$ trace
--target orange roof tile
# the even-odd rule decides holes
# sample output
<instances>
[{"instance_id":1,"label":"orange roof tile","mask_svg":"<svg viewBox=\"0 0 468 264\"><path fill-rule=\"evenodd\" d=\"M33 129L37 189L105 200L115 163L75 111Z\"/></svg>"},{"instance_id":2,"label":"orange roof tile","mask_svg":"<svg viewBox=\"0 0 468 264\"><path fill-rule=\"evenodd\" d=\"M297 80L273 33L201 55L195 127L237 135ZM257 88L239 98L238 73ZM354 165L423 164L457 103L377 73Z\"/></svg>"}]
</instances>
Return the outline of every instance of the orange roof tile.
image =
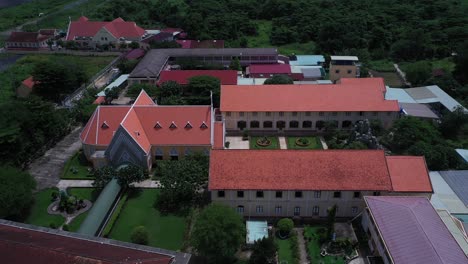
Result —
<instances>
[{"instance_id":1,"label":"orange roof tile","mask_svg":"<svg viewBox=\"0 0 468 264\"><path fill-rule=\"evenodd\" d=\"M31 76L26 79L22 81L22 84L32 90L35 84L35 83L32 76Z\"/></svg>"},{"instance_id":2,"label":"orange roof tile","mask_svg":"<svg viewBox=\"0 0 468 264\"><path fill-rule=\"evenodd\" d=\"M107 29L113 36L117 38L124 37L132 38L136 37L140 37L145 34L145 30L138 26L137 26L135 22L124 21L122 18L118 18L110 22L100 21L90 21L85 17L81 17L76 21L72 21L69 26L68 33L66 39L67 41L76 39L74 37L92 37L103 27Z\"/></svg>"},{"instance_id":3,"label":"orange roof tile","mask_svg":"<svg viewBox=\"0 0 468 264\"><path fill-rule=\"evenodd\" d=\"M279 111L372 111L400 111L397 100L385 100L383 92L385 88L382 78L360 78L350 81L344 78L340 84L318 85L222 85L221 90L221 105L220 110L224 112L228 111L241 112L266 111L270 112Z\"/></svg>"},{"instance_id":4,"label":"orange roof tile","mask_svg":"<svg viewBox=\"0 0 468 264\"><path fill-rule=\"evenodd\" d=\"M155 105L154 101L153 100L146 92L147 91L141 90L140 94L139 95L135 101L133 105L138 106L150 105Z\"/></svg>"},{"instance_id":5,"label":"orange roof tile","mask_svg":"<svg viewBox=\"0 0 468 264\"><path fill-rule=\"evenodd\" d=\"M147 154L151 149L151 145L146 134L138 115L137 114L134 107L132 107L128 112L121 124L121 125L127 132L139 145Z\"/></svg>"},{"instance_id":6,"label":"orange roof tile","mask_svg":"<svg viewBox=\"0 0 468 264\"><path fill-rule=\"evenodd\" d=\"M214 190L220 189L243 190L373 190L392 191L392 186L383 151L376 150L254 150L213 150L210 155L210 168L209 189Z\"/></svg>"},{"instance_id":7,"label":"orange roof tile","mask_svg":"<svg viewBox=\"0 0 468 264\"><path fill-rule=\"evenodd\" d=\"M391 180L392 182L393 190L399 192L433 192L432 186L430 180L424 157L410 156L387 156L386 158Z\"/></svg>"}]
</instances>

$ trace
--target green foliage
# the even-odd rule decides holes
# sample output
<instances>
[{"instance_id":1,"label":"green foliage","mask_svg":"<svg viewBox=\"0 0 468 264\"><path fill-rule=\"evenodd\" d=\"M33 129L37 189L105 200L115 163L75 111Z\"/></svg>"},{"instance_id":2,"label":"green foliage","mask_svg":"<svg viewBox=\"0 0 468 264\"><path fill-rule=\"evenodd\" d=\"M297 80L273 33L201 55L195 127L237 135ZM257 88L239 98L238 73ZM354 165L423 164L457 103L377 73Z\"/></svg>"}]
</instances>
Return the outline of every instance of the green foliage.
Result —
<instances>
[{"instance_id":1,"label":"green foliage","mask_svg":"<svg viewBox=\"0 0 468 264\"><path fill-rule=\"evenodd\" d=\"M406 73L406 78L412 85L413 86L419 86L425 84L427 80L431 77L432 72L432 68L431 64L426 62L427 61L419 61L421 62L417 62L409 64L404 67L405 75Z\"/></svg>"},{"instance_id":2,"label":"green foliage","mask_svg":"<svg viewBox=\"0 0 468 264\"><path fill-rule=\"evenodd\" d=\"M132 41L129 45L128 43L128 47L132 49L136 49L140 48L140 44L138 42Z\"/></svg>"},{"instance_id":3,"label":"green foliage","mask_svg":"<svg viewBox=\"0 0 468 264\"><path fill-rule=\"evenodd\" d=\"M294 227L294 222L289 218L282 218L284 219L280 219L277 224L277 228L278 228L282 236L289 236L290 233Z\"/></svg>"},{"instance_id":4,"label":"green foliage","mask_svg":"<svg viewBox=\"0 0 468 264\"><path fill-rule=\"evenodd\" d=\"M229 69L239 71L243 70L242 69L240 62L238 57L235 57L231 62L229 66Z\"/></svg>"},{"instance_id":5,"label":"green foliage","mask_svg":"<svg viewBox=\"0 0 468 264\"><path fill-rule=\"evenodd\" d=\"M139 62L139 60L134 60L122 59L117 65L117 66L119 69L121 74L129 74L136 66Z\"/></svg>"},{"instance_id":6,"label":"green foliage","mask_svg":"<svg viewBox=\"0 0 468 264\"><path fill-rule=\"evenodd\" d=\"M138 226L134 228L131 235L131 239L132 243L140 244L142 245L146 245L148 244L149 236L147 229L143 226Z\"/></svg>"},{"instance_id":7,"label":"green foliage","mask_svg":"<svg viewBox=\"0 0 468 264\"><path fill-rule=\"evenodd\" d=\"M201 193L198 192L205 186L208 179L208 171L209 157L200 153L195 153L192 155L186 156L185 158L177 161L159 161L157 171L154 173L159 177L161 186L161 192L155 203L156 208L163 213L182 211L201 199Z\"/></svg>"},{"instance_id":8,"label":"green foliage","mask_svg":"<svg viewBox=\"0 0 468 264\"><path fill-rule=\"evenodd\" d=\"M39 226L48 227L52 222L56 227L61 226L65 222L65 218L60 215L51 215L47 213L47 209L50 204L54 201L51 197L52 197L52 193L58 193L58 188L51 188L47 189L37 192L34 196L34 201L31 206L28 217L26 218L25 223L34 225Z\"/></svg>"},{"instance_id":9,"label":"green foliage","mask_svg":"<svg viewBox=\"0 0 468 264\"><path fill-rule=\"evenodd\" d=\"M326 229L327 227L327 240L331 240L331 237L334 232L334 225L336 221L336 209L337 209L336 205L333 205L332 207L328 209L327 220Z\"/></svg>"},{"instance_id":10,"label":"green foliage","mask_svg":"<svg viewBox=\"0 0 468 264\"><path fill-rule=\"evenodd\" d=\"M146 179L147 175L143 172L142 168L132 164L126 164L128 165L122 167L117 170L116 175L117 178L119 183L122 187L127 187L131 185L133 183L137 183L142 181Z\"/></svg>"},{"instance_id":11,"label":"green foliage","mask_svg":"<svg viewBox=\"0 0 468 264\"><path fill-rule=\"evenodd\" d=\"M164 98L174 96L178 96L179 98L182 94L182 86L175 81L168 81L163 83L162 83L159 88L159 98Z\"/></svg>"},{"instance_id":12,"label":"green foliage","mask_svg":"<svg viewBox=\"0 0 468 264\"><path fill-rule=\"evenodd\" d=\"M465 43L460 44L460 45L457 49L457 54L455 57L455 61L456 67L455 65L454 75L457 80L462 84L464 85L468 84L468 73L467 75L468 69L468 41L463 42Z\"/></svg>"},{"instance_id":13,"label":"green foliage","mask_svg":"<svg viewBox=\"0 0 468 264\"><path fill-rule=\"evenodd\" d=\"M93 186L99 188L104 188L108 182L112 180L112 179L115 175L115 170L110 166L105 166L95 170L94 176L95 174L95 179L93 183Z\"/></svg>"},{"instance_id":14,"label":"green foliage","mask_svg":"<svg viewBox=\"0 0 468 264\"><path fill-rule=\"evenodd\" d=\"M65 223L62 227L62 230L67 231L69 231L69 226L66 224Z\"/></svg>"},{"instance_id":15,"label":"green foliage","mask_svg":"<svg viewBox=\"0 0 468 264\"><path fill-rule=\"evenodd\" d=\"M225 263L233 259L235 254L245 239L246 232L242 217L231 208L225 205L217 204L210 204L201 211L194 224L191 239L190 241L195 250L201 255L206 257L209 263Z\"/></svg>"},{"instance_id":16,"label":"green foliage","mask_svg":"<svg viewBox=\"0 0 468 264\"><path fill-rule=\"evenodd\" d=\"M250 257L249 262L251 264L260 264L273 263L275 262L276 252L278 250L278 246L275 241L273 237L265 237L260 240L255 241L252 250L253 251Z\"/></svg>"},{"instance_id":17,"label":"green foliage","mask_svg":"<svg viewBox=\"0 0 468 264\"><path fill-rule=\"evenodd\" d=\"M206 104L210 104L210 95L212 92L213 102L213 107L219 107L220 93L220 88L221 84L219 79L211 76L196 76L189 79L188 87L191 94L195 96L202 97L206 98Z\"/></svg>"},{"instance_id":18,"label":"green foliage","mask_svg":"<svg viewBox=\"0 0 468 264\"><path fill-rule=\"evenodd\" d=\"M158 49L175 48L181 48L181 45L175 41L164 41L160 42L150 41L150 48L153 49Z\"/></svg>"},{"instance_id":19,"label":"green foliage","mask_svg":"<svg viewBox=\"0 0 468 264\"><path fill-rule=\"evenodd\" d=\"M36 188L36 183L33 177L28 172L24 172L14 168L2 166L0 169L0 218L24 216L24 212L29 208L33 200L32 191Z\"/></svg>"},{"instance_id":20,"label":"green foliage","mask_svg":"<svg viewBox=\"0 0 468 264\"><path fill-rule=\"evenodd\" d=\"M431 170L446 170L451 168L456 169L463 168L463 163L459 156L453 148L449 146L441 145L443 144L435 145L431 145L425 142L417 142L406 151L411 155L420 156L424 156L428 167Z\"/></svg>"},{"instance_id":21,"label":"green foliage","mask_svg":"<svg viewBox=\"0 0 468 264\"><path fill-rule=\"evenodd\" d=\"M459 106L455 111L444 114L442 118L440 126L440 130L442 134L445 138L455 139L458 137L463 137L468 135L463 134L464 130L462 128L468 125L468 115L465 111L464 108Z\"/></svg>"},{"instance_id":22,"label":"green foliage","mask_svg":"<svg viewBox=\"0 0 468 264\"><path fill-rule=\"evenodd\" d=\"M285 75L274 75L274 76L265 80L264 84L267 85L284 84L293 84L293 80L289 77Z\"/></svg>"},{"instance_id":23,"label":"green foliage","mask_svg":"<svg viewBox=\"0 0 468 264\"><path fill-rule=\"evenodd\" d=\"M128 194L129 193L125 192L120 199L115 209L105 227L103 231L103 237L109 237L110 234L114 225L118 218L122 209L128 198Z\"/></svg>"},{"instance_id":24,"label":"green foliage","mask_svg":"<svg viewBox=\"0 0 468 264\"><path fill-rule=\"evenodd\" d=\"M145 83L141 84L134 84L129 87L127 91L126 96L127 96L133 99L137 98L141 91L141 90L145 90L145 91L149 96L153 97L157 96L157 87L153 85L149 84L143 84Z\"/></svg>"}]
</instances>

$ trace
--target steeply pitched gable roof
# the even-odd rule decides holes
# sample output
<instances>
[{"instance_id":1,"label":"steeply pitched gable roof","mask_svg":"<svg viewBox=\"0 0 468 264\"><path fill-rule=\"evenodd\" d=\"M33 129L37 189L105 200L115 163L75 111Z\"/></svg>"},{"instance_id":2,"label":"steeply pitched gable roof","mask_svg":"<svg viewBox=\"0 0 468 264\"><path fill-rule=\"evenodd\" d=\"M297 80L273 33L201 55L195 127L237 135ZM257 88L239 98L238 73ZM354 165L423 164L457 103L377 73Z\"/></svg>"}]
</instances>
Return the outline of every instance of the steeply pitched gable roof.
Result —
<instances>
[{"instance_id":1,"label":"steeply pitched gable roof","mask_svg":"<svg viewBox=\"0 0 468 264\"><path fill-rule=\"evenodd\" d=\"M77 21L73 21L70 23L66 40L73 40L77 37L91 37L95 36L98 31L104 27L107 30L116 38L126 37L131 38L139 37L145 34L145 30L138 26L137 26L135 22L125 21L120 18L115 19L109 22L101 21L89 21L89 19L85 17L80 17Z\"/></svg>"}]
</instances>

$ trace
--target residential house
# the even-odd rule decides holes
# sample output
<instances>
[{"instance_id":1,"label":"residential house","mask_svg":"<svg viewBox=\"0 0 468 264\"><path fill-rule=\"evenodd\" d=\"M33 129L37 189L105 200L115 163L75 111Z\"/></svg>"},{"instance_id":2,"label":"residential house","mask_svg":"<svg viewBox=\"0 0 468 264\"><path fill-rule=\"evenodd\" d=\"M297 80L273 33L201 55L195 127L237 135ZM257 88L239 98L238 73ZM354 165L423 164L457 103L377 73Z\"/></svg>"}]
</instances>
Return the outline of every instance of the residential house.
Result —
<instances>
[{"instance_id":1,"label":"residential house","mask_svg":"<svg viewBox=\"0 0 468 264\"><path fill-rule=\"evenodd\" d=\"M148 35L144 29L138 26L135 22L125 21L121 18L113 19L115 20L109 22L105 21L91 21L86 17L82 16L76 21L70 22L66 37L66 41L73 41L77 43L80 48L96 48L105 45L112 45L117 46L121 43L139 42Z\"/></svg>"},{"instance_id":2,"label":"residential house","mask_svg":"<svg viewBox=\"0 0 468 264\"><path fill-rule=\"evenodd\" d=\"M385 156L384 151L378 150L232 150L225 150L213 150L210 156L209 187L212 201L228 205L245 217L270 218L286 217L319 218L326 217L328 208L337 205L337 217L355 217L365 209L364 196L398 195L431 197L432 189L425 162L424 157L402 156Z\"/></svg>"},{"instance_id":3,"label":"residential house","mask_svg":"<svg viewBox=\"0 0 468 264\"><path fill-rule=\"evenodd\" d=\"M190 264L191 254L124 242L104 238L85 235L54 229L41 227L20 223L0 219L0 253L2 257L2 263L32 263L41 264L64 263L99 263L106 264L129 263L168 264Z\"/></svg>"},{"instance_id":4,"label":"residential house","mask_svg":"<svg viewBox=\"0 0 468 264\"><path fill-rule=\"evenodd\" d=\"M224 148L224 123L214 120L214 112L212 106L193 105L189 106L165 106L157 105L143 90L132 105L122 105L98 106L94 113L81 133L80 138L83 145L83 151L88 160L97 168L110 164L116 166L127 163L131 163L150 170L157 160L168 159L176 160L197 151L208 155L211 148Z\"/></svg>"},{"instance_id":5,"label":"residential house","mask_svg":"<svg viewBox=\"0 0 468 264\"><path fill-rule=\"evenodd\" d=\"M358 57L354 56L331 56L331 59L329 67L329 79L335 82L342 78L356 78L360 77L360 65Z\"/></svg>"},{"instance_id":6,"label":"residential house","mask_svg":"<svg viewBox=\"0 0 468 264\"><path fill-rule=\"evenodd\" d=\"M191 58L204 63L221 65L227 68L235 57L239 60L242 66L247 66L256 63L260 64L277 63L278 57L277 49L273 48L223 48L219 49L213 48L182 49L178 48L172 49L156 49L148 51L144 58L139 63L130 74L129 81L130 84L137 83L157 83L161 71L169 69L171 65L175 65L178 58Z\"/></svg>"},{"instance_id":7,"label":"residential house","mask_svg":"<svg viewBox=\"0 0 468 264\"><path fill-rule=\"evenodd\" d=\"M166 70L161 72L158 83L161 84L168 81L175 81L181 85L186 85L189 83L189 79L196 76L210 76L219 79L222 85L237 85L237 71L233 70Z\"/></svg>"},{"instance_id":8,"label":"residential house","mask_svg":"<svg viewBox=\"0 0 468 264\"><path fill-rule=\"evenodd\" d=\"M239 132L245 128L252 132L279 132L320 131L327 121L335 123L337 129L351 129L356 122L364 119L375 120L380 120L381 124L386 128L390 127L394 120L398 119L400 108L397 101L384 99L384 95L386 88L382 78L361 78L357 79L343 79L337 84L303 85L223 85L221 89L220 110L228 132Z\"/></svg>"},{"instance_id":9,"label":"residential house","mask_svg":"<svg viewBox=\"0 0 468 264\"><path fill-rule=\"evenodd\" d=\"M415 264L438 263L442 264L463 263L468 263L468 259L447 228L436 211L432 206L427 197L364 197L367 209L364 214L362 220L362 226L370 238L368 243L370 248L374 255L380 257L381 263L390 264L402 264L411 263Z\"/></svg>"},{"instance_id":10,"label":"residential house","mask_svg":"<svg viewBox=\"0 0 468 264\"><path fill-rule=\"evenodd\" d=\"M43 29L38 32L12 32L8 38L5 42L6 49L11 50L45 50L49 49L48 41L53 40L56 36L56 30L51 30L53 29L47 30Z\"/></svg>"},{"instance_id":11,"label":"residential house","mask_svg":"<svg viewBox=\"0 0 468 264\"><path fill-rule=\"evenodd\" d=\"M274 76L275 75L285 75L291 77L292 77L291 70L291 66L287 64L252 64L246 68L246 75L250 78L270 78Z\"/></svg>"},{"instance_id":12,"label":"residential house","mask_svg":"<svg viewBox=\"0 0 468 264\"><path fill-rule=\"evenodd\" d=\"M20 86L17 87L16 92L16 96L24 98L27 97L33 92L35 83L37 83L33 80L33 76L29 76L29 77L21 82Z\"/></svg>"}]
</instances>

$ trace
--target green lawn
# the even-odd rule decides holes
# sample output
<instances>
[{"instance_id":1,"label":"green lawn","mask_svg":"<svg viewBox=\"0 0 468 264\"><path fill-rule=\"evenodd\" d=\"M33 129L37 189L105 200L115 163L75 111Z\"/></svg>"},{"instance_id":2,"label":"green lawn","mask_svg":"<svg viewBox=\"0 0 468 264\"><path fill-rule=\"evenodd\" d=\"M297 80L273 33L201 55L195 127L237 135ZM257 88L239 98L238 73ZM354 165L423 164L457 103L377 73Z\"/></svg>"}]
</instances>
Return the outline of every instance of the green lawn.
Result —
<instances>
[{"instance_id":1,"label":"green lawn","mask_svg":"<svg viewBox=\"0 0 468 264\"><path fill-rule=\"evenodd\" d=\"M432 69L442 69L446 72L453 72L453 71L455 68L455 64L452 59L453 58L443 58L445 59L433 60L422 60L426 62L426 63L430 63L432 65ZM399 63L400 68L402 71L406 71L407 68L407 66L415 62L403 62Z\"/></svg>"},{"instance_id":2,"label":"green lawn","mask_svg":"<svg viewBox=\"0 0 468 264\"><path fill-rule=\"evenodd\" d=\"M136 194L129 197L120 214L118 219L115 224L109 238L130 242L130 236L133 229L138 226L145 226L149 233L149 246L159 247L172 250L178 250L182 248L186 226L186 222L185 218L171 215L163 216L153 207L155 201L159 190L155 189L144 189Z\"/></svg>"},{"instance_id":3,"label":"green lawn","mask_svg":"<svg viewBox=\"0 0 468 264\"><path fill-rule=\"evenodd\" d=\"M65 218L59 215L51 215L47 213L47 207L51 204L52 200L51 195L54 192L58 192L58 189L46 189L35 194L35 199L28 217L24 223L40 226L49 227L53 223L57 227L61 226L65 222Z\"/></svg>"},{"instance_id":4,"label":"green lawn","mask_svg":"<svg viewBox=\"0 0 468 264\"><path fill-rule=\"evenodd\" d=\"M63 173L61 178L64 179L92 179L93 175L89 173L89 169L92 168L92 164L83 165L79 160L80 152L78 152L74 155L66 162Z\"/></svg>"},{"instance_id":5,"label":"green lawn","mask_svg":"<svg viewBox=\"0 0 468 264\"><path fill-rule=\"evenodd\" d=\"M290 149L323 149L322 145L318 137L287 137L287 148ZM306 146L300 146L296 145L296 140L300 138L304 138L307 139L310 143L310 145Z\"/></svg>"},{"instance_id":6,"label":"green lawn","mask_svg":"<svg viewBox=\"0 0 468 264\"><path fill-rule=\"evenodd\" d=\"M385 59L386 60L381 60L369 61L366 65L369 69L374 70L380 72L395 72L395 69L393 65L394 64L392 61Z\"/></svg>"},{"instance_id":7,"label":"green lawn","mask_svg":"<svg viewBox=\"0 0 468 264\"><path fill-rule=\"evenodd\" d=\"M310 227L305 227L304 231L304 235L306 239L308 237L312 237L311 241L307 243L307 247L308 253L311 259L311 263L337 264L343 264L345 263L342 257L327 256L323 257L320 255L320 251L319 236L317 233L317 230L322 227L318 226L314 226Z\"/></svg>"},{"instance_id":8,"label":"green lawn","mask_svg":"<svg viewBox=\"0 0 468 264\"><path fill-rule=\"evenodd\" d=\"M250 149L279 149L279 141L277 137L267 137L267 139L271 141L271 143L270 145L265 147L257 145L257 140L262 138L264 137L250 137L249 143L250 147Z\"/></svg>"},{"instance_id":9,"label":"green lawn","mask_svg":"<svg viewBox=\"0 0 468 264\"><path fill-rule=\"evenodd\" d=\"M98 190L94 188L68 188L67 191L69 195L73 195L77 197L79 199L84 199L89 200L93 203L97 198L99 194ZM89 210L84 213L81 214L72 220L69 225L69 231L73 232L77 231L89 212Z\"/></svg>"},{"instance_id":10,"label":"green lawn","mask_svg":"<svg viewBox=\"0 0 468 264\"><path fill-rule=\"evenodd\" d=\"M276 239L276 240L278 247L278 255L279 263L286 263L288 264L297 263L292 254L290 239L283 239L285 240L280 239Z\"/></svg>"}]
</instances>

